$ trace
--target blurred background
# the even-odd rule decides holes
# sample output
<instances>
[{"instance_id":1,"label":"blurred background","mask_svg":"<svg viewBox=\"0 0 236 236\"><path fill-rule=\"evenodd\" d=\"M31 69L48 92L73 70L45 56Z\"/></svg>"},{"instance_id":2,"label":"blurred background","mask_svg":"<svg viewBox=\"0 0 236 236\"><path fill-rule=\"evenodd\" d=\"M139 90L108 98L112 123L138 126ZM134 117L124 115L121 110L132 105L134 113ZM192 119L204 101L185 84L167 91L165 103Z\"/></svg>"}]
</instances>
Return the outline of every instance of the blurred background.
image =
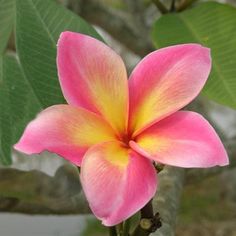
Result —
<instances>
[{"instance_id":1,"label":"blurred background","mask_svg":"<svg viewBox=\"0 0 236 236\"><path fill-rule=\"evenodd\" d=\"M11 166L0 165L0 236L98 236L107 235L106 230L89 212L88 206L81 189L77 169L58 156L46 152L40 155L28 156L18 153L12 150L12 162ZM193 236L236 236L236 168L235 164L236 152L236 111L209 100L201 95L197 100L188 106L187 109L194 110L204 115L217 130L227 148L231 161L230 166L222 168L215 168L204 170L187 170L184 174L185 178L181 177L181 186L177 193L175 207L178 211L177 216L177 223L170 216L171 234L162 235ZM86 21L95 26L97 30L111 47L122 56L130 73L139 60L155 48L150 37L153 23L164 13L151 0L57 0L58 4L83 17ZM175 1L176 6L180 6L184 8L192 8L201 1L180 1ZM15 52L15 36L13 32L7 44L7 51ZM236 0L221 0L220 2L236 6ZM161 1L167 9L171 8L172 1ZM0 17L5 8L0 3ZM0 27L4 20L0 18Z\"/></svg>"}]
</instances>

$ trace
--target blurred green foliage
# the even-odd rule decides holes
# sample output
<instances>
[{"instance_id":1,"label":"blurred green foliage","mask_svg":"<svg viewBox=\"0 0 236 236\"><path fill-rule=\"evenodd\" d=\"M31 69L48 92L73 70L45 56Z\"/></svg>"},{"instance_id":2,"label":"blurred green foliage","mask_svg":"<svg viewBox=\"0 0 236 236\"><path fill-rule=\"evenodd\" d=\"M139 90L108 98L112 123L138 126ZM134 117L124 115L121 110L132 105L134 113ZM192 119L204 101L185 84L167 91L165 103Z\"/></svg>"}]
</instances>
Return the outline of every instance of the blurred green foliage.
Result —
<instances>
[{"instance_id":1,"label":"blurred green foliage","mask_svg":"<svg viewBox=\"0 0 236 236\"><path fill-rule=\"evenodd\" d=\"M82 19L53 1L49 0L26 0L22 1L15 0L11 6L16 14L16 28L15 32L16 38L16 57L0 56L0 107L1 111L0 116L0 160L3 164L7 165L11 164L11 147L18 139L27 123L42 109L54 104L65 103L58 81L56 63L56 44L61 32L68 30L87 34L102 40L99 34L87 23ZM11 19L6 14L6 21ZM13 27L9 22L8 27Z\"/></svg>"},{"instance_id":2,"label":"blurred green foliage","mask_svg":"<svg viewBox=\"0 0 236 236\"><path fill-rule=\"evenodd\" d=\"M236 107L236 48L236 9L229 5L212 2L206 2L204 3L200 3L195 7L180 13L174 13L165 15L156 21L154 25L152 34L153 40L157 48L165 47L176 44L187 43L199 43L211 49L212 61L212 71L203 92L209 98L219 103L235 109Z\"/></svg>"},{"instance_id":3,"label":"blurred green foliage","mask_svg":"<svg viewBox=\"0 0 236 236\"><path fill-rule=\"evenodd\" d=\"M184 224L189 224L205 222L213 222L231 220L236 219L236 205L230 204L224 197L222 193L222 189L221 187L222 183L217 176L214 176L209 178L194 185L190 185L185 187L183 193L179 213L179 223Z\"/></svg>"},{"instance_id":4,"label":"blurred green foliage","mask_svg":"<svg viewBox=\"0 0 236 236\"><path fill-rule=\"evenodd\" d=\"M15 0L0 0L0 54L2 54L3 53L5 49L11 33L12 33L13 25L15 17L15 13L14 8Z\"/></svg>"}]
</instances>

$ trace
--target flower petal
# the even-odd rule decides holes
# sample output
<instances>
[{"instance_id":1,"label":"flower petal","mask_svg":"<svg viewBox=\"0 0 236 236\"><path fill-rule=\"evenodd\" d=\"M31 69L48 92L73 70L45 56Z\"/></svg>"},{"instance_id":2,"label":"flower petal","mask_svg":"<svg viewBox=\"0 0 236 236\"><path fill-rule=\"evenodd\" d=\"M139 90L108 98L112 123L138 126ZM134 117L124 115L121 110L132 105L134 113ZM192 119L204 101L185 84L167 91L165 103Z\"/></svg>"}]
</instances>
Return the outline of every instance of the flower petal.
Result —
<instances>
[{"instance_id":1,"label":"flower petal","mask_svg":"<svg viewBox=\"0 0 236 236\"><path fill-rule=\"evenodd\" d=\"M63 32L58 42L58 49L57 62L59 78L63 93L67 101L70 105L79 106L102 115L115 129L121 132L125 130L127 125L128 95L128 90L127 73L122 59L111 49L103 43L89 36L77 33L69 32Z\"/></svg>"},{"instance_id":2,"label":"flower petal","mask_svg":"<svg viewBox=\"0 0 236 236\"><path fill-rule=\"evenodd\" d=\"M144 58L136 67L130 77L129 81L130 103L130 132L140 133L141 131L178 110L186 105L196 97L204 85L210 72L211 64L209 49L203 47L197 44L184 44L182 45L172 46L155 51Z\"/></svg>"},{"instance_id":3,"label":"flower petal","mask_svg":"<svg viewBox=\"0 0 236 236\"><path fill-rule=\"evenodd\" d=\"M46 109L39 114L36 119L29 123L19 141L14 147L17 150L28 154L39 153L45 150L56 153L73 163L77 165L80 165L83 156L89 147L97 143L116 139L114 132L110 126L101 118L97 115L91 112L81 108L77 108L67 105L56 105Z\"/></svg>"},{"instance_id":4,"label":"flower petal","mask_svg":"<svg viewBox=\"0 0 236 236\"><path fill-rule=\"evenodd\" d=\"M82 162L81 171L81 182L85 193L91 208L96 217L102 220L103 224L107 226L111 226L119 223L131 216L144 206L154 195L156 191L157 183L156 173L151 161L141 156L137 153L124 147L118 142L107 142L95 146L88 150Z\"/></svg>"},{"instance_id":5,"label":"flower petal","mask_svg":"<svg viewBox=\"0 0 236 236\"><path fill-rule=\"evenodd\" d=\"M136 139L136 143L132 141L130 144L133 149L143 155L158 162L165 164L182 167L210 167L218 165L223 166L229 163L226 151L217 134L208 122L200 115L194 112L180 111L157 123L140 134Z\"/></svg>"}]
</instances>

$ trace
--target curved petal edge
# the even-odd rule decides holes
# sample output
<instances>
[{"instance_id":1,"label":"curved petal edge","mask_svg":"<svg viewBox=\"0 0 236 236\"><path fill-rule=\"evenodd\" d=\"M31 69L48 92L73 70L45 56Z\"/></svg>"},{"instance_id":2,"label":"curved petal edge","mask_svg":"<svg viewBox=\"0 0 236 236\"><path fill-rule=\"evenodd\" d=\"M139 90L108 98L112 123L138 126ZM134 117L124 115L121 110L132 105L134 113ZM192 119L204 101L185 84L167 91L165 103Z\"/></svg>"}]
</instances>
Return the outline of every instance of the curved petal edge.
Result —
<instances>
[{"instance_id":1,"label":"curved petal edge","mask_svg":"<svg viewBox=\"0 0 236 236\"><path fill-rule=\"evenodd\" d=\"M58 154L76 165L80 165L83 156L87 149L96 143L113 140L116 140L115 133L109 125L100 117L94 113L81 108L77 108L67 105L54 105L44 110L32 121L28 124L22 136L18 142L14 147L17 150L29 154L36 154L46 150Z\"/></svg>"},{"instance_id":2,"label":"curved petal edge","mask_svg":"<svg viewBox=\"0 0 236 236\"><path fill-rule=\"evenodd\" d=\"M118 54L101 41L83 34L68 31L61 34L57 45L57 64L59 80L63 94L69 104L75 106L82 107L96 113L101 115L109 122L111 126L119 132L126 130L128 115L128 85L126 68L122 60Z\"/></svg>"},{"instance_id":3,"label":"curved petal edge","mask_svg":"<svg viewBox=\"0 0 236 236\"><path fill-rule=\"evenodd\" d=\"M213 128L199 113L184 111L179 111L155 124L144 131L136 138L136 142L132 141L130 142L130 146L136 151L142 155L146 156L146 157L158 162L169 165L188 168L195 167L204 168L216 166L224 166L229 164L229 160L223 144Z\"/></svg>"},{"instance_id":4,"label":"curved petal edge","mask_svg":"<svg viewBox=\"0 0 236 236\"><path fill-rule=\"evenodd\" d=\"M186 105L194 99L199 93L203 87L209 75L211 67L211 63L210 50L198 44L183 44L181 45L171 46L154 51L145 57L136 67L132 73L129 80L130 104L130 110L129 129L136 135L160 120L172 114Z\"/></svg>"},{"instance_id":5,"label":"curved petal edge","mask_svg":"<svg viewBox=\"0 0 236 236\"><path fill-rule=\"evenodd\" d=\"M157 186L157 180L156 173L151 161L141 156L137 153L129 149L124 148L119 142L107 142L95 146L89 149L82 162L81 171L81 182L90 206L95 216L101 220L104 225L109 226L116 225L130 217L144 206L155 194Z\"/></svg>"}]
</instances>

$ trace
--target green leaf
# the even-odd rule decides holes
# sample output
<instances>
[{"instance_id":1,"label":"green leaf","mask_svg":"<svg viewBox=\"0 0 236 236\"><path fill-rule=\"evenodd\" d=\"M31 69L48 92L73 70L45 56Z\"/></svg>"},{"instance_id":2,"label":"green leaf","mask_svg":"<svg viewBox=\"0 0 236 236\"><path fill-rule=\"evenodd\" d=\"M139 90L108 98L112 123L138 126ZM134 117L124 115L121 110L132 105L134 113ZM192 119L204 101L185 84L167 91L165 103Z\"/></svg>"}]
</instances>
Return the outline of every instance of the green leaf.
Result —
<instances>
[{"instance_id":1,"label":"green leaf","mask_svg":"<svg viewBox=\"0 0 236 236\"><path fill-rule=\"evenodd\" d=\"M56 44L61 32L68 30L88 34L101 39L94 29L82 19L51 0L17 0L16 8L17 12L16 23L16 40L17 52L28 81L41 104L45 107L55 104L65 103L61 91L57 75L56 62Z\"/></svg>"},{"instance_id":2,"label":"green leaf","mask_svg":"<svg viewBox=\"0 0 236 236\"><path fill-rule=\"evenodd\" d=\"M11 164L11 149L13 144L17 142L28 122L34 118L39 111L53 104L65 103L62 95L57 76L56 61L56 43L61 32L67 30L85 33L102 40L93 28L83 20L54 2L49 0L17 0L16 8L17 12L16 23L16 40L18 57L8 55L0 58L0 152L0 162L6 165Z\"/></svg>"},{"instance_id":3,"label":"green leaf","mask_svg":"<svg viewBox=\"0 0 236 236\"><path fill-rule=\"evenodd\" d=\"M0 56L4 51L5 49L11 33L13 29L14 20L15 14L15 0L0 0Z\"/></svg>"},{"instance_id":4,"label":"green leaf","mask_svg":"<svg viewBox=\"0 0 236 236\"><path fill-rule=\"evenodd\" d=\"M211 48L212 60L212 64L213 66L211 74L205 87L204 86L203 94L207 95L209 98L221 104L228 106L232 108L236 108L236 8L228 5L221 4L214 2L209 2L200 4L194 8L185 11L181 13L165 15L156 21L152 34L155 45L159 48L175 44L195 42Z\"/></svg>"},{"instance_id":5,"label":"green leaf","mask_svg":"<svg viewBox=\"0 0 236 236\"><path fill-rule=\"evenodd\" d=\"M0 120L0 159L3 164L10 164L11 162L10 154L11 146L10 147L11 141L11 123L9 117L9 106L8 108L9 100L8 93L5 83L4 85L5 78L3 78L3 74L5 74L5 64L1 56L0 59L0 109L1 113Z\"/></svg>"},{"instance_id":6,"label":"green leaf","mask_svg":"<svg viewBox=\"0 0 236 236\"><path fill-rule=\"evenodd\" d=\"M37 99L26 78L22 70L20 65L15 56L5 56L0 59L0 108L1 112L0 119L0 160L3 164L7 165L11 164L11 146L16 143L20 136L24 128L29 121L34 118L35 114L40 111L42 107Z\"/></svg>"}]
</instances>

